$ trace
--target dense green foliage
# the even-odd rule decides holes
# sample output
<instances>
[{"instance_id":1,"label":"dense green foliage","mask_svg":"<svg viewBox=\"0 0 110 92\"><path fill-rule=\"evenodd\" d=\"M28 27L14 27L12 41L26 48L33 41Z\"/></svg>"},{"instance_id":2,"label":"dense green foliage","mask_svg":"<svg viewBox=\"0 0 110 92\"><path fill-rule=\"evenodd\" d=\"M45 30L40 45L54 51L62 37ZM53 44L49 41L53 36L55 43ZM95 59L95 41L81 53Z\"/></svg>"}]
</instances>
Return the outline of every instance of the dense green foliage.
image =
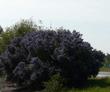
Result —
<instances>
[{"instance_id":1,"label":"dense green foliage","mask_svg":"<svg viewBox=\"0 0 110 92\"><path fill-rule=\"evenodd\" d=\"M64 82L62 82L64 86L79 86L83 84L87 79L91 77L95 77L98 73L99 69L102 65L104 60L105 55L100 51L95 50L89 43L84 41L82 38L82 34L79 34L81 33L75 31L71 32L68 30L63 29L53 30L37 29L35 25L33 25L33 22L27 21L22 21L19 25L19 23L11 28L9 28L4 32L0 34L1 38L0 45L0 52L2 53L0 57L0 69L5 72L7 76L7 80L15 83L19 86L25 86L34 87L38 86L42 88L44 88L44 81L48 81L45 86L47 88L44 90L52 90L54 91L59 89L60 85L59 81L57 81L57 78L62 78ZM49 89L50 85L51 86L55 86L55 89ZM59 74L59 76L54 75Z\"/></svg>"},{"instance_id":2,"label":"dense green foliage","mask_svg":"<svg viewBox=\"0 0 110 92\"><path fill-rule=\"evenodd\" d=\"M61 92L61 90L63 87L63 81L62 77L58 74L54 75L51 77L51 79L46 82L44 82L45 89L41 91L44 92Z\"/></svg>"},{"instance_id":3,"label":"dense green foliage","mask_svg":"<svg viewBox=\"0 0 110 92\"><path fill-rule=\"evenodd\" d=\"M1 53L6 49L8 44L10 43L12 39L19 36L23 36L28 32L38 30L36 28L38 27L30 20L24 20L20 21L19 23L17 23L14 25L5 29L7 30L3 32L3 30L0 26L0 53Z\"/></svg>"}]
</instances>

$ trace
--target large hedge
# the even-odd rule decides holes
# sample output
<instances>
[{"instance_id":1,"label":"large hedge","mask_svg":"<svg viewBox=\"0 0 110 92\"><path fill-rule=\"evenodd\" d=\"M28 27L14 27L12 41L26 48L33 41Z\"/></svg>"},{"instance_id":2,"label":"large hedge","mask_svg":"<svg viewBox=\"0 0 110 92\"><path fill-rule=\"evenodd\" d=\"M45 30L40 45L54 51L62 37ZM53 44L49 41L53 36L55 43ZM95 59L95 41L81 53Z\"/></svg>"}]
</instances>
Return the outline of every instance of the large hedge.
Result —
<instances>
[{"instance_id":1,"label":"large hedge","mask_svg":"<svg viewBox=\"0 0 110 92\"><path fill-rule=\"evenodd\" d=\"M85 81L89 78L93 76L95 77L98 73L100 66L101 68L102 63L104 60L104 54L100 51L95 50L88 42L86 42L82 39L82 35L78 32L75 31L71 32L68 30L60 29L55 31L53 30L38 30L33 32L29 32L25 35L23 36L15 37L8 46L4 53L1 54L0 60L1 66L5 71L7 75L7 80L10 81L14 82L21 86L22 85L28 85L32 86L33 85L37 86L40 85L42 86L42 83L47 80L52 76L55 74L60 74L60 75L64 81L64 84L72 84L70 85L80 84Z\"/></svg>"}]
</instances>

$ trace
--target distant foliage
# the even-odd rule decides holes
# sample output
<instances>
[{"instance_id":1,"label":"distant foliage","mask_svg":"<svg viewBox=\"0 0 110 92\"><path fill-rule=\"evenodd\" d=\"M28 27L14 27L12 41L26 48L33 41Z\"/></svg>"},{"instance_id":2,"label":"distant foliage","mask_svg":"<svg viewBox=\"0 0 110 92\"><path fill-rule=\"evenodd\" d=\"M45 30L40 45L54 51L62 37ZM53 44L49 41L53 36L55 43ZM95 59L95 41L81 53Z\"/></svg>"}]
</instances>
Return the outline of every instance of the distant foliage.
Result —
<instances>
[{"instance_id":1,"label":"distant foliage","mask_svg":"<svg viewBox=\"0 0 110 92\"><path fill-rule=\"evenodd\" d=\"M3 29L0 25L0 35L3 31Z\"/></svg>"},{"instance_id":2,"label":"distant foliage","mask_svg":"<svg viewBox=\"0 0 110 92\"><path fill-rule=\"evenodd\" d=\"M21 86L22 85L43 85L42 83L45 81L49 80L54 74L60 74L61 77L65 80L64 84L72 85L79 84L85 81L92 76L96 76L104 60L104 54L100 51L94 50L88 42L86 42L82 39L82 35L78 32L75 31L71 32L68 30L60 29L56 31L52 30L43 30L30 32L23 36L18 37L14 37L14 38L8 46L4 53L2 53L0 58L5 71L7 75L7 80L13 81L14 82Z\"/></svg>"},{"instance_id":3,"label":"distant foliage","mask_svg":"<svg viewBox=\"0 0 110 92\"><path fill-rule=\"evenodd\" d=\"M9 45L12 39L19 36L24 36L26 33L37 30L37 26L30 20L22 20L18 23L17 23L14 25L10 27L6 28L6 29L4 32L1 26L0 29L0 55L3 51L4 53L4 51L7 47L7 45Z\"/></svg>"},{"instance_id":4,"label":"distant foliage","mask_svg":"<svg viewBox=\"0 0 110 92\"><path fill-rule=\"evenodd\" d=\"M110 54L107 54L105 57L104 67L107 67L105 68L110 67Z\"/></svg>"}]
</instances>

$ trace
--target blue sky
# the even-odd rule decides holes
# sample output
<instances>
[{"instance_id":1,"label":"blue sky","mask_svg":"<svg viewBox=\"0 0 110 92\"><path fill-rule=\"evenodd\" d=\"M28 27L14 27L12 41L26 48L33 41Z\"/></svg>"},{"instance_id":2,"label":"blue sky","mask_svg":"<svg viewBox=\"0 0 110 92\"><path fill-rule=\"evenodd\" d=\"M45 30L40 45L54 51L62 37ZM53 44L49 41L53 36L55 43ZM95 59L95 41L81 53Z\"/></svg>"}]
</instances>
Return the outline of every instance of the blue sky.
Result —
<instances>
[{"instance_id":1,"label":"blue sky","mask_svg":"<svg viewBox=\"0 0 110 92\"><path fill-rule=\"evenodd\" d=\"M27 19L32 18L37 24L38 20L42 20L44 25L47 26L58 27L62 26L65 28L73 30L74 29L78 31L83 34L83 38L87 41L90 42L93 47L97 49L101 50L106 53L110 53L110 41L109 43L110 37L110 0L0 0L0 25L4 28L8 26L12 25L22 19Z\"/></svg>"}]
</instances>

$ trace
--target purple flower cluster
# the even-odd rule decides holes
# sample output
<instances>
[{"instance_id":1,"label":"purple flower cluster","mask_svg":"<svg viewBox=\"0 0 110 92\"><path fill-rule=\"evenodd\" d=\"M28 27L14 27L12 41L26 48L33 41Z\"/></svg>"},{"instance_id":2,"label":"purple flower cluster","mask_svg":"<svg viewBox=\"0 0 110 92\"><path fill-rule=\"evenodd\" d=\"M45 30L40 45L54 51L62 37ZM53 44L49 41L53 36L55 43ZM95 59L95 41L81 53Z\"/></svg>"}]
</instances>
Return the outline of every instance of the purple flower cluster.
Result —
<instances>
[{"instance_id":1,"label":"purple flower cluster","mask_svg":"<svg viewBox=\"0 0 110 92\"><path fill-rule=\"evenodd\" d=\"M94 50L88 42L83 41L82 36L80 33L75 31L71 32L68 30L66 30L60 29L56 31L52 30L43 30L30 32L26 34L26 35L22 37L18 37L13 39L10 44L7 48L5 52L3 53L2 54L0 58L0 67L5 67L2 69L4 69L7 75L7 79L17 83L18 84L23 85L35 83L33 84L40 84L44 81L49 79L52 75L58 73L65 79L67 83L72 84L76 83L77 82L81 82L87 80L87 78L91 77L92 76L96 76L101 65L104 59L104 54L100 51L98 51Z\"/></svg>"}]
</instances>

